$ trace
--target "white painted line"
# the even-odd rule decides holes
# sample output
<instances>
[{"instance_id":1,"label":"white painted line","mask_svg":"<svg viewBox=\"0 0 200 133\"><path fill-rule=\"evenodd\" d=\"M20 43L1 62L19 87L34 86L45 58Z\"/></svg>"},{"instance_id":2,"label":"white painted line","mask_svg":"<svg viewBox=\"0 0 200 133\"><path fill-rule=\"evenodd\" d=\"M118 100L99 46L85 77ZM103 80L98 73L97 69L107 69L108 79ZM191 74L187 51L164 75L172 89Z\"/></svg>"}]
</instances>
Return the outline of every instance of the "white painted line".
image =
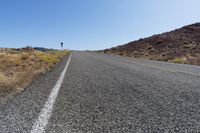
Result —
<instances>
[{"instance_id":1,"label":"white painted line","mask_svg":"<svg viewBox=\"0 0 200 133\"><path fill-rule=\"evenodd\" d=\"M66 65L61 74L58 80L52 90L47 101L46 102L43 108L39 114L38 118L35 122L32 128L31 133L43 133L45 132L45 128L48 123L49 118L51 117L53 106L60 89L62 83L66 72L71 59L71 54L70 56L67 63L66 64Z\"/></svg>"}]
</instances>

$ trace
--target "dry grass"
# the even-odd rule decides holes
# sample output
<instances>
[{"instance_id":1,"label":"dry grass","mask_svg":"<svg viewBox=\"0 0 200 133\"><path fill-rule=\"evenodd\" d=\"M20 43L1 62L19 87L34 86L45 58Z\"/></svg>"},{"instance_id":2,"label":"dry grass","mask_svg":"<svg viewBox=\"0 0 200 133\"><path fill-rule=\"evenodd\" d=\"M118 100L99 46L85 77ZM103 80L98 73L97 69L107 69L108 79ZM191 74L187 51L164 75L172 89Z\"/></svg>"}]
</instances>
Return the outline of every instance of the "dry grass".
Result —
<instances>
[{"instance_id":1,"label":"dry grass","mask_svg":"<svg viewBox=\"0 0 200 133\"><path fill-rule=\"evenodd\" d=\"M7 79L5 75L1 73L0 74L0 82L5 82Z\"/></svg>"},{"instance_id":2,"label":"dry grass","mask_svg":"<svg viewBox=\"0 0 200 133\"><path fill-rule=\"evenodd\" d=\"M57 51L53 50L53 51L44 52L36 51L34 53L36 56L37 57L42 61L43 61L47 63L51 66L55 64L60 61L61 58L69 52L67 51Z\"/></svg>"},{"instance_id":3,"label":"dry grass","mask_svg":"<svg viewBox=\"0 0 200 133\"><path fill-rule=\"evenodd\" d=\"M11 93L20 91L29 84L36 75L42 72L44 72L48 70L53 67L56 63L60 61L61 58L69 53L69 51L58 51L54 50L43 52L37 51L33 49L22 49L18 50L12 49L0 49L0 100L3 95L2 93L4 92L8 93L7 92Z\"/></svg>"}]
</instances>

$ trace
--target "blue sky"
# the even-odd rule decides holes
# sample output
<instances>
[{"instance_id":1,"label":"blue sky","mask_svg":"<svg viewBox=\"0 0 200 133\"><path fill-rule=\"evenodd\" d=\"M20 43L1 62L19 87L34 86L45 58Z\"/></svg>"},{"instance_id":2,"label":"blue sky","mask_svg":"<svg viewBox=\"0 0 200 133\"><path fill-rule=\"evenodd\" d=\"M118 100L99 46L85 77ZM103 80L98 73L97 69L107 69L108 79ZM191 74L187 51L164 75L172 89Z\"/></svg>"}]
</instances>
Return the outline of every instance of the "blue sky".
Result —
<instances>
[{"instance_id":1,"label":"blue sky","mask_svg":"<svg viewBox=\"0 0 200 133\"><path fill-rule=\"evenodd\" d=\"M60 42L64 42L64 47L66 48L80 50L91 49L89 50L98 49L102 49L127 43L131 41L146 37L155 34L164 32L175 29L191 23L200 22L200 7L199 9L200 1L198 0L0 0L0 47L22 47L27 45L47 47L50 48L60 48Z\"/></svg>"}]
</instances>

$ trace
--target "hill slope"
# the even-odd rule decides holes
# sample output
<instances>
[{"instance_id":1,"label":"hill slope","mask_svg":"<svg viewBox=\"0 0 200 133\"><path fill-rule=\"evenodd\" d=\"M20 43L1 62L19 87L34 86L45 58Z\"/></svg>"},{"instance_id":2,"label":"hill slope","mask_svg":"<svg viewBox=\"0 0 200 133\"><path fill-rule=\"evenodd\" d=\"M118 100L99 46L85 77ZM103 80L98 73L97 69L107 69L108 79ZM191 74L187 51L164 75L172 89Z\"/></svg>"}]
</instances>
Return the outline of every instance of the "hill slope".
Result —
<instances>
[{"instance_id":1,"label":"hill slope","mask_svg":"<svg viewBox=\"0 0 200 133\"><path fill-rule=\"evenodd\" d=\"M165 33L151 36L151 37L146 38L131 42L127 44L104 50L103 52L109 54L114 54L126 56L137 57L156 60L167 61L181 63L200 65L200 23L196 23L191 25L185 26L179 29L174 30L170 32Z\"/></svg>"}]
</instances>

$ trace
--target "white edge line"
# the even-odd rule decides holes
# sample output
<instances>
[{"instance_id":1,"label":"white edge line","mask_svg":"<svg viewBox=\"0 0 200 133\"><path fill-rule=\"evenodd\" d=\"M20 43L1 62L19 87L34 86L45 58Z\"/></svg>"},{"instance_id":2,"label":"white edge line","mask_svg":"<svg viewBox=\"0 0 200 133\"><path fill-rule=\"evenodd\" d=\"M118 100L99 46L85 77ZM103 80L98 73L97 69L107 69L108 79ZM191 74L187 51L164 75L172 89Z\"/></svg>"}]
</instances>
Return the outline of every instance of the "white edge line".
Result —
<instances>
[{"instance_id":1,"label":"white edge line","mask_svg":"<svg viewBox=\"0 0 200 133\"><path fill-rule=\"evenodd\" d=\"M48 123L49 118L51 117L53 106L60 89L62 83L66 72L71 59L71 53L68 60L68 61L60 76L52 90L43 108L39 114L38 118L35 122L32 128L31 133L41 133L45 132L45 128Z\"/></svg>"}]
</instances>

